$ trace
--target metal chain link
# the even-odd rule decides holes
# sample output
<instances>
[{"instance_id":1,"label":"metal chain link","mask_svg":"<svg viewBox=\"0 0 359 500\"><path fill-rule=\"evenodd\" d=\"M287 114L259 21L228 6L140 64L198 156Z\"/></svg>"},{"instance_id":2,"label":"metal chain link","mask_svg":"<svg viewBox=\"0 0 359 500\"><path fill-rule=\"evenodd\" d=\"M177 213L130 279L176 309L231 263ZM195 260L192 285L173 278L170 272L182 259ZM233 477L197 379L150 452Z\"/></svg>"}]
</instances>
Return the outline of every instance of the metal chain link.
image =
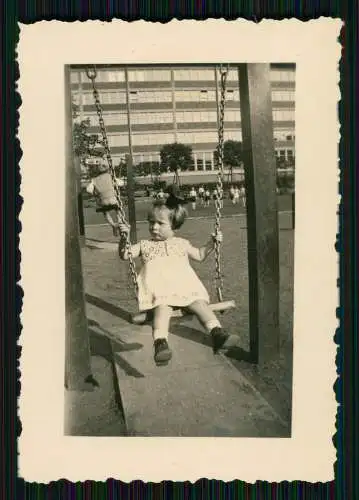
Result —
<instances>
[{"instance_id":1,"label":"metal chain link","mask_svg":"<svg viewBox=\"0 0 359 500\"><path fill-rule=\"evenodd\" d=\"M221 83L221 93L219 115L218 144L217 164L218 168L217 183L217 196L215 202L215 233L217 236L221 229L221 199L219 198L223 196L223 181L224 169L223 165L224 155L224 122L226 82L227 79L228 67L224 70L221 65L220 69ZM220 249L221 243L215 240L215 256L216 276L215 278L216 282L217 296L219 301L223 300L222 292L223 286L223 278L221 266L221 256Z\"/></svg>"},{"instance_id":2,"label":"metal chain link","mask_svg":"<svg viewBox=\"0 0 359 500\"><path fill-rule=\"evenodd\" d=\"M86 73L92 84L92 89L96 110L98 117L106 159L108 164L117 201L121 222L129 226L129 224L126 219L126 215L120 193L120 189L118 185L114 168L105 125L103 118L103 115L101 103L95 83L97 72L95 67L91 70L87 68ZM138 295L138 287L137 274L134 259L133 261L132 251L129 233L126 233L126 241L125 248L128 255L130 275L136 296Z\"/></svg>"}]
</instances>

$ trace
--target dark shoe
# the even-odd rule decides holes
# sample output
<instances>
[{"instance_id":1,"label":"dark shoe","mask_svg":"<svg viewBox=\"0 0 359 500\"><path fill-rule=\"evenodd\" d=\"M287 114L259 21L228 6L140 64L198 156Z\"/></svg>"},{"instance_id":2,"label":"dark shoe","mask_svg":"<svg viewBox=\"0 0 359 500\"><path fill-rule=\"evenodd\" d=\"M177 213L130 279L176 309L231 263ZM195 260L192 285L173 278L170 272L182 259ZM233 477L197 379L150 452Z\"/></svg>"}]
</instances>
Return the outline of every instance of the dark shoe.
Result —
<instances>
[{"instance_id":1,"label":"dark shoe","mask_svg":"<svg viewBox=\"0 0 359 500\"><path fill-rule=\"evenodd\" d=\"M218 351L224 347L226 342L229 337L229 335L223 331L221 327L216 327L211 330L210 334L212 338L212 342L213 352L214 354L218 353Z\"/></svg>"},{"instance_id":2,"label":"dark shoe","mask_svg":"<svg viewBox=\"0 0 359 500\"><path fill-rule=\"evenodd\" d=\"M240 339L238 335L230 335L226 333L219 327L215 327L210 332L212 339L213 353L216 354L221 350L225 350L226 351L232 348L236 348L240 347Z\"/></svg>"},{"instance_id":3,"label":"dark shoe","mask_svg":"<svg viewBox=\"0 0 359 500\"><path fill-rule=\"evenodd\" d=\"M166 339L162 338L160 339L156 339L154 342L154 359L156 364L159 365L167 365L172 356L172 353L168 345L168 343Z\"/></svg>"}]
</instances>

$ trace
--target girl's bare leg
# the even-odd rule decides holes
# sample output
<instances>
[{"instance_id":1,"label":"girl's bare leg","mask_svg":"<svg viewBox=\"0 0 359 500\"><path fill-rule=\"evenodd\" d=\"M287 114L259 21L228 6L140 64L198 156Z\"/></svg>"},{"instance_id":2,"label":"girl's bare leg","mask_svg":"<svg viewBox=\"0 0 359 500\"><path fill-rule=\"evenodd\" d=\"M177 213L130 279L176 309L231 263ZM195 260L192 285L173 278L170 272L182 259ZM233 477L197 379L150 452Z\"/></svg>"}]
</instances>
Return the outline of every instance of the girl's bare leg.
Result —
<instances>
[{"instance_id":1,"label":"girl's bare leg","mask_svg":"<svg viewBox=\"0 0 359 500\"><path fill-rule=\"evenodd\" d=\"M164 305L160 305L155 307L153 311L153 339L156 340L161 338L167 339L169 332L168 333L172 309L170 306Z\"/></svg>"},{"instance_id":2,"label":"girl's bare leg","mask_svg":"<svg viewBox=\"0 0 359 500\"><path fill-rule=\"evenodd\" d=\"M169 347L167 342L169 331L169 327L172 309L170 306L164 305L160 305L153 309L153 328L154 350L154 359L157 365L164 365L168 363L172 356L172 353Z\"/></svg>"},{"instance_id":3,"label":"girl's bare leg","mask_svg":"<svg viewBox=\"0 0 359 500\"><path fill-rule=\"evenodd\" d=\"M218 319L212 310L211 310L206 302L202 300L197 300L186 308L194 314L195 314L204 327L209 331L216 327L222 327Z\"/></svg>"},{"instance_id":4,"label":"girl's bare leg","mask_svg":"<svg viewBox=\"0 0 359 500\"><path fill-rule=\"evenodd\" d=\"M223 348L224 350L235 347L239 345L239 337L236 335L230 335L224 332L218 319L207 303L203 300L199 300L194 302L186 308L189 310L194 314L195 314L202 324L212 336L213 353L216 353Z\"/></svg>"}]
</instances>

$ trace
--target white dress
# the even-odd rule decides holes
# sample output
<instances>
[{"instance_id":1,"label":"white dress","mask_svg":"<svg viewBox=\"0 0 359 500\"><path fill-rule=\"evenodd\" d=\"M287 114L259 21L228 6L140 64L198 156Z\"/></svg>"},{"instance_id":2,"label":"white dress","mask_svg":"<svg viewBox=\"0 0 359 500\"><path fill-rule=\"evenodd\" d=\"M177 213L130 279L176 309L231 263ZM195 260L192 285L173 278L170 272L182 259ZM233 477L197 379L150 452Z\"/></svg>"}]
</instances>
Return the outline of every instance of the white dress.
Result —
<instances>
[{"instance_id":1,"label":"white dress","mask_svg":"<svg viewBox=\"0 0 359 500\"><path fill-rule=\"evenodd\" d=\"M151 309L159 305L167 305L177 307L185 307L197 300L203 300L209 304L209 296L204 286L191 266L189 261L188 250L191 245L189 241L182 238L173 237L164 241L141 240L140 245L141 250L140 255L142 259L143 266L138 276L139 291L138 296L139 310L142 311Z\"/></svg>"}]
</instances>

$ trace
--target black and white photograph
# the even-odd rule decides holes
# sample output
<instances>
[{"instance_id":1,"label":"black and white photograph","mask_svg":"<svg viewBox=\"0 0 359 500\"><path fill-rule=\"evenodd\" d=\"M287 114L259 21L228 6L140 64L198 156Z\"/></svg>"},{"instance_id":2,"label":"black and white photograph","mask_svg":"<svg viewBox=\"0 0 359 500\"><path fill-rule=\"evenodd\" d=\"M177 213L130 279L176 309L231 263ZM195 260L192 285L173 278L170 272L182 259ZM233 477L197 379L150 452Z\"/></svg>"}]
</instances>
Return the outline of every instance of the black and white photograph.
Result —
<instances>
[{"instance_id":1,"label":"black and white photograph","mask_svg":"<svg viewBox=\"0 0 359 500\"><path fill-rule=\"evenodd\" d=\"M19 129L22 209L20 217L21 285L23 290L21 372L19 462L22 476L31 481L43 482L64 478L74 481L119 478L123 481L195 480L205 478L280 481L288 480L327 481L333 476L336 401L333 386L336 379L335 346L338 264L336 252L338 193L339 89L340 21L324 19L306 23L292 20L251 23L244 20L176 21L167 24L125 21L72 23L48 22L21 27L19 46L19 92L21 100Z\"/></svg>"},{"instance_id":2,"label":"black and white photograph","mask_svg":"<svg viewBox=\"0 0 359 500\"><path fill-rule=\"evenodd\" d=\"M141 436L290 437L291 429L293 322L293 281L295 214L295 63L222 63L218 64L178 65L72 65L65 68L67 90L69 94L68 125L73 145L67 162L66 231L67 348L66 355L66 382L68 391L67 432L71 435L120 435ZM89 405L77 393L86 379L94 392ZM96 386L98 376L109 387ZM104 393L113 395L112 401L102 399ZM113 369L113 376L104 377L104 371ZM109 355L100 361L102 349Z\"/></svg>"}]
</instances>

